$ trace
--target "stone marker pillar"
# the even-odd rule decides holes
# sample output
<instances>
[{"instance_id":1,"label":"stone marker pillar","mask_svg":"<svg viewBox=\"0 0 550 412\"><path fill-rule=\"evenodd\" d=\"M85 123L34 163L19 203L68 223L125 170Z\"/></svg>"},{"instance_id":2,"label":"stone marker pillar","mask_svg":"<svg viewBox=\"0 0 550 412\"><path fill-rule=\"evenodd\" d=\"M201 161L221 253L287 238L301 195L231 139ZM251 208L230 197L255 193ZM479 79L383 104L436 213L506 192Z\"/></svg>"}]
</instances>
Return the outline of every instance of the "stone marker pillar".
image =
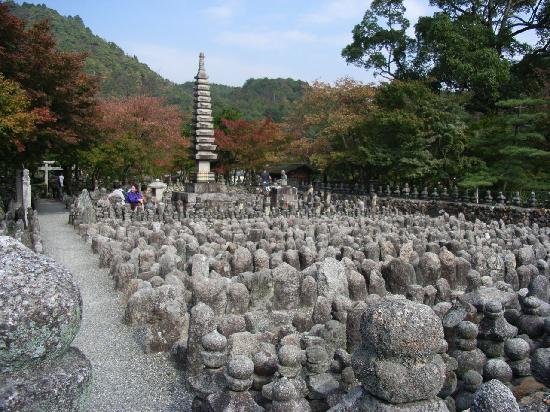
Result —
<instances>
[{"instance_id":1,"label":"stone marker pillar","mask_svg":"<svg viewBox=\"0 0 550 412\"><path fill-rule=\"evenodd\" d=\"M25 226L27 228L29 223L28 218L28 209L31 208L31 185L29 173L29 169L23 169L22 178L22 191L21 189L22 194L22 198L23 218Z\"/></svg>"},{"instance_id":2,"label":"stone marker pillar","mask_svg":"<svg viewBox=\"0 0 550 412\"><path fill-rule=\"evenodd\" d=\"M16 191L16 200L15 209L16 209L22 206L23 202L22 187L22 170L17 170L16 173L15 183Z\"/></svg>"},{"instance_id":3,"label":"stone marker pillar","mask_svg":"<svg viewBox=\"0 0 550 412\"><path fill-rule=\"evenodd\" d=\"M164 182L162 182L158 179L156 179L156 180L149 184L147 188L151 190L152 194L156 199L157 203L159 203L163 201L163 196L167 186Z\"/></svg>"},{"instance_id":4,"label":"stone marker pillar","mask_svg":"<svg viewBox=\"0 0 550 412\"><path fill-rule=\"evenodd\" d=\"M381 299L379 303L372 305L362 316L361 325L362 345L355 351L352 357L353 370L362 385L345 396L340 403L329 410L333 412L354 411L417 412L421 411L448 412L446 404L437 396L445 381L446 366L439 354L445 352L447 345L444 339L443 328L440 320L429 306L396 297Z\"/></svg>"}]
</instances>

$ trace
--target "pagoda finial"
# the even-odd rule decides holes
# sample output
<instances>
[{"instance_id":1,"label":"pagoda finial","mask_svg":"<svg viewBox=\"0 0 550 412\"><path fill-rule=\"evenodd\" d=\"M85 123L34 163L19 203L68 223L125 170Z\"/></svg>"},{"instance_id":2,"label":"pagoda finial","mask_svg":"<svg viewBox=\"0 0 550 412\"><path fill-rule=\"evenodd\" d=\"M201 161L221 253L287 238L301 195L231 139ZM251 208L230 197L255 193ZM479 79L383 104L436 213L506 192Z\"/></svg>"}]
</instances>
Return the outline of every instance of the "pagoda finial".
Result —
<instances>
[{"instance_id":1,"label":"pagoda finial","mask_svg":"<svg viewBox=\"0 0 550 412\"><path fill-rule=\"evenodd\" d=\"M199 67L196 77L195 75L195 79L207 79L208 77L206 74L205 70L204 59L204 54L202 51L199 55Z\"/></svg>"},{"instance_id":2,"label":"pagoda finial","mask_svg":"<svg viewBox=\"0 0 550 412\"><path fill-rule=\"evenodd\" d=\"M204 57L205 57L203 52L200 52L199 57L199 71L205 69L204 66Z\"/></svg>"}]
</instances>

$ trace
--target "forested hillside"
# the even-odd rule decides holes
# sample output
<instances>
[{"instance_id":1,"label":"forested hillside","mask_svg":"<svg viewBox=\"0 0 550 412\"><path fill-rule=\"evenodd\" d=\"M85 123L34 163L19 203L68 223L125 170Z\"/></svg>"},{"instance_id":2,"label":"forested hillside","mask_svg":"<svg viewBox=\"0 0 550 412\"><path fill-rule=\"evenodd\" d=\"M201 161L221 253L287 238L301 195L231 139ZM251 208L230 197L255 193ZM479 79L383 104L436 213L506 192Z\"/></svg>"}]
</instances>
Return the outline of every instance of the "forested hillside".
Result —
<instances>
[{"instance_id":1,"label":"forested hillside","mask_svg":"<svg viewBox=\"0 0 550 412\"><path fill-rule=\"evenodd\" d=\"M85 71L101 78L100 92L103 97L120 97L136 95L146 95L164 97L168 103L176 104L189 113L192 102L192 80L181 85L174 83L163 78L134 56L129 56L115 43L107 41L96 35L87 27L79 16L62 16L56 11L45 6L26 3L20 5L8 1L11 13L20 18L34 23L43 20L48 20L57 41L59 50L70 52L85 52L89 55L86 60ZM216 84L211 85L215 115L226 109L232 108L240 112L248 119L256 119L270 117L279 122L288 112L290 103L300 97L308 83L291 79L250 79L241 87L234 87Z\"/></svg>"}]
</instances>

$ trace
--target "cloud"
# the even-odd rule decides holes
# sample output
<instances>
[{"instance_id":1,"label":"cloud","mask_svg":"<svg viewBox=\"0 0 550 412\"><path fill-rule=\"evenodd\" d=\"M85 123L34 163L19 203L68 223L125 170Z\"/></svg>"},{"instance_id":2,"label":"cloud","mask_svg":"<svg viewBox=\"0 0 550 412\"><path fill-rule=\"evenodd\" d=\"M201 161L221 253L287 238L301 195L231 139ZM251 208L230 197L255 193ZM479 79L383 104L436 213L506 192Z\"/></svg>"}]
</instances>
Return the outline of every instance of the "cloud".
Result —
<instances>
[{"instance_id":1,"label":"cloud","mask_svg":"<svg viewBox=\"0 0 550 412\"><path fill-rule=\"evenodd\" d=\"M309 23L321 24L333 22L336 20L360 20L370 5L370 0L330 0L322 2L322 6L317 10L303 16L301 20L304 22Z\"/></svg>"},{"instance_id":2,"label":"cloud","mask_svg":"<svg viewBox=\"0 0 550 412\"><path fill-rule=\"evenodd\" d=\"M282 49L290 47L297 44L312 43L317 42L317 37L310 33L297 30L288 30L284 31L258 31L236 32L226 31L221 33L214 40L222 44L257 49Z\"/></svg>"},{"instance_id":3,"label":"cloud","mask_svg":"<svg viewBox=\"0 0 550 412\"><path fill-rule=\"evenodd\" d=\"M207 7L201 10L201 12L211 19L216 20L229 20L242 9L242 2L239 0L228 0L219 3L213 6Z\"/></svg>"}]
</instances>

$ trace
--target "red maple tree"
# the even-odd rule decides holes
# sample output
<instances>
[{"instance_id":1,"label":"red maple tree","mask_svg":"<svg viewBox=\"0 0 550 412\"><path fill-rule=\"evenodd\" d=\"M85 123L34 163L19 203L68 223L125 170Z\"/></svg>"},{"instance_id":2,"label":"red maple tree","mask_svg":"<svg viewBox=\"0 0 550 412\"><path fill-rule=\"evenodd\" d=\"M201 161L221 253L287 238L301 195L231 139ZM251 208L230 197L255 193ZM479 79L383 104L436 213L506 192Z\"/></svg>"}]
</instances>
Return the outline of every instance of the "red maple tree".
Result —
<instances>
[{"instance_id":1,"label":"red maple tree","mask_svg":"<svg viewBox=\"0 0 550 412\"><path fill-rule=\"evenodd\" d=\"M221 151L229 152L230 156L223 156L228 159L227 164L221 166L225 169L258 170L266 166L266 164L277 160L278 155L283 149L286 143L286 137L279 125L268 119L251 121L243 119L232 120L222 119L220 128L215 131L216 143L218 144Z\"/></svg>"}]
</instances>

